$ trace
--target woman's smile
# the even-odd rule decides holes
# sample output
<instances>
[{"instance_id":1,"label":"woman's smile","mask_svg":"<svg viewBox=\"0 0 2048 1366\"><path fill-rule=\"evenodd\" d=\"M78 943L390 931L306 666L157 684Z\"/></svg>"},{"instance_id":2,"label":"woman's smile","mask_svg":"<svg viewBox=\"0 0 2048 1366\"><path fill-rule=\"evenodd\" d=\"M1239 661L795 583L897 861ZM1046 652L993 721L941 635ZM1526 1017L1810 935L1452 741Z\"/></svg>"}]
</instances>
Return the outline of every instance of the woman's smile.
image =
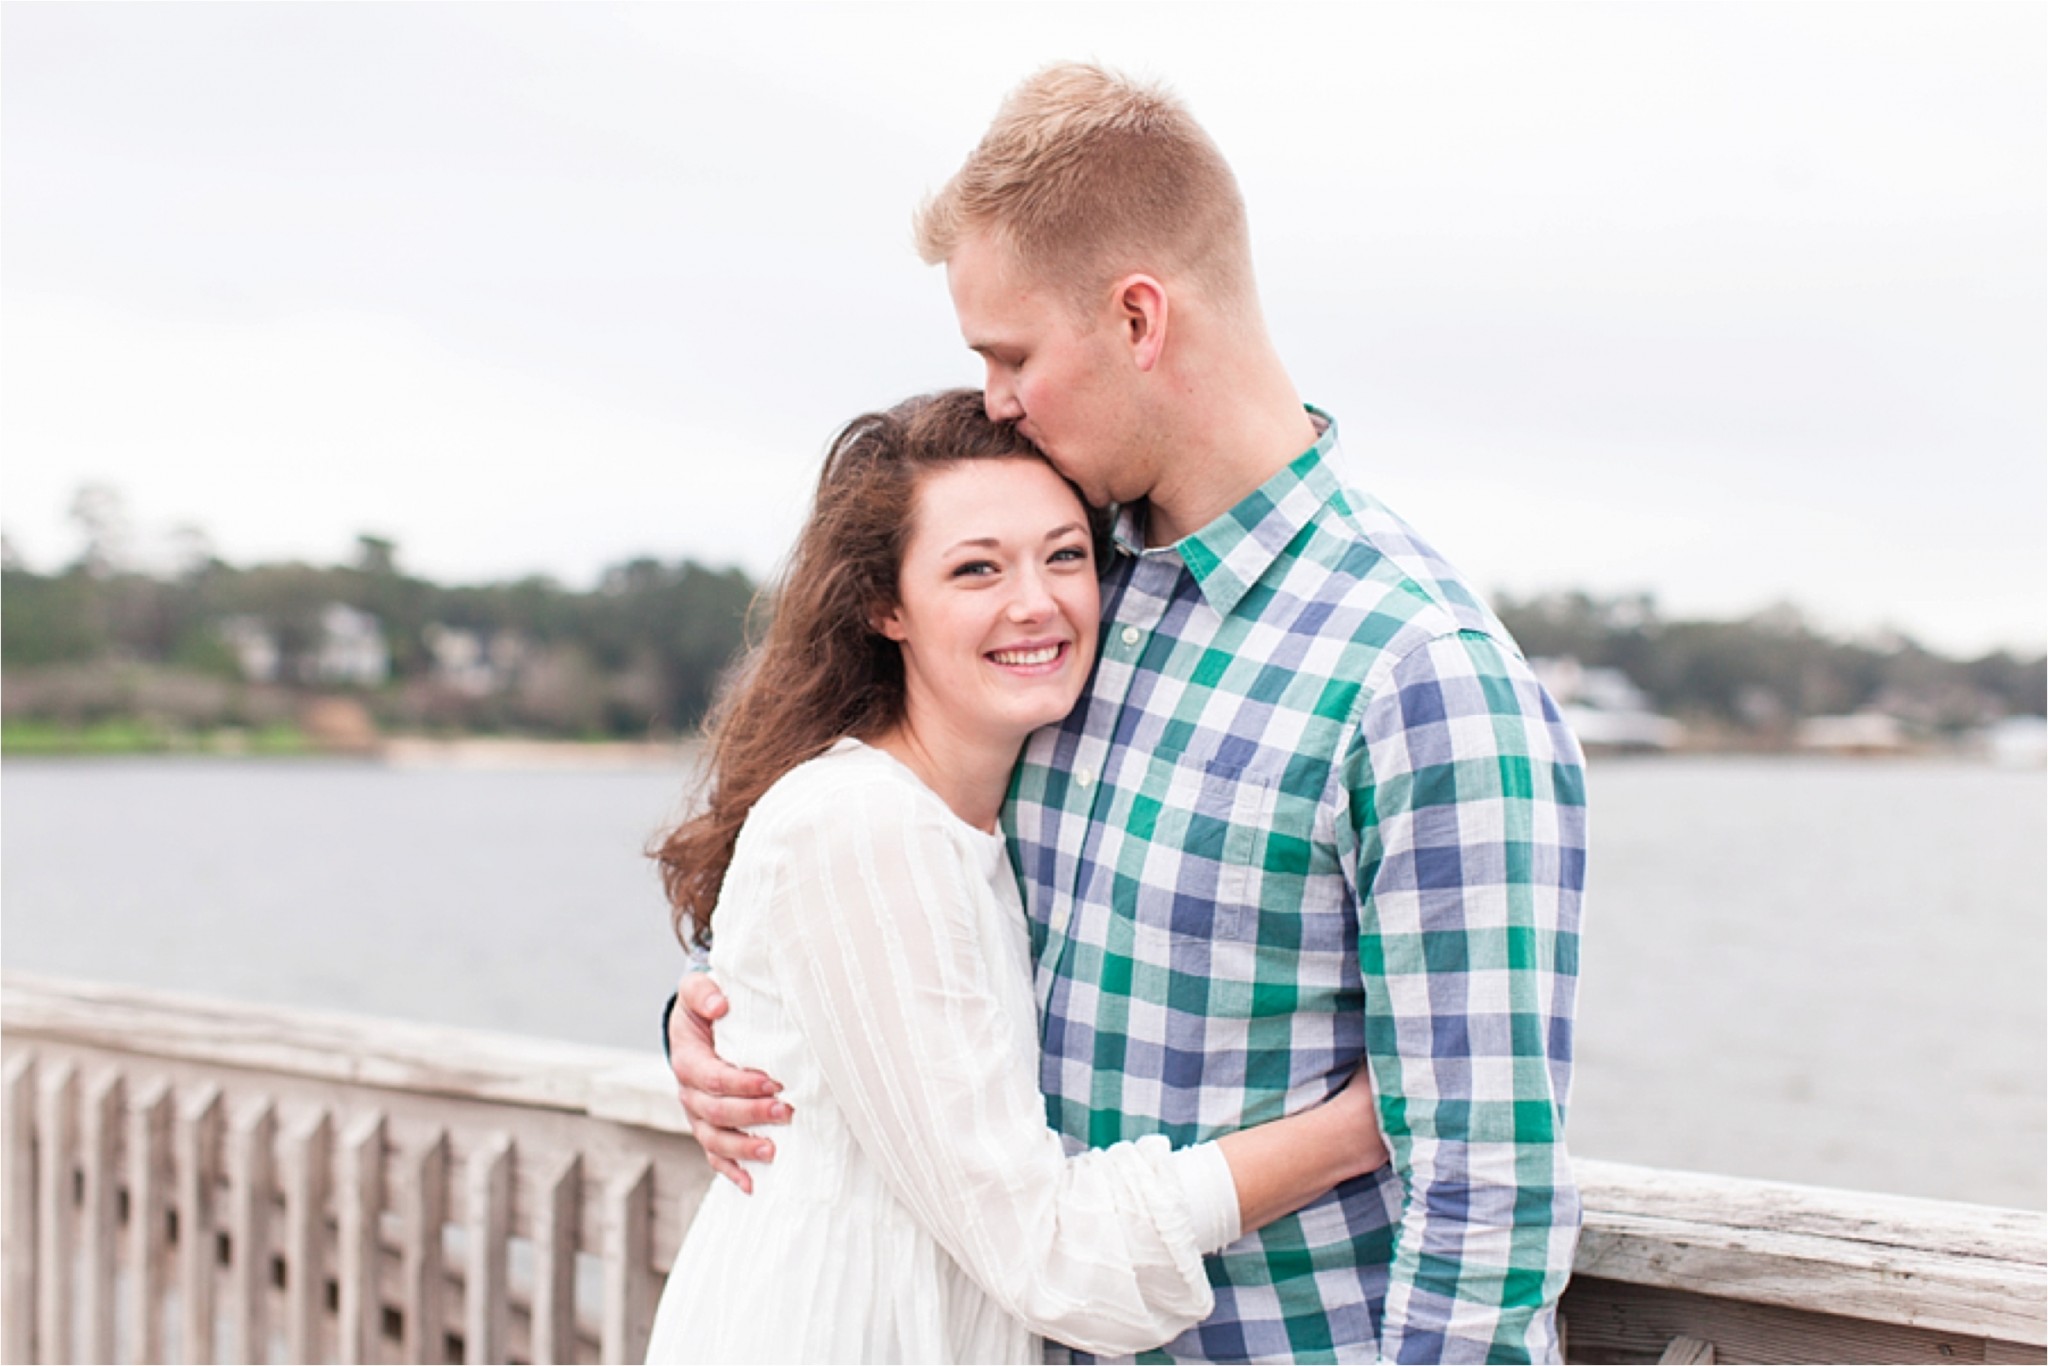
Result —
<instances>
[{"instance_id":1,"label":"woman's smile","mask_svg":"<svg viewBox=\"0 0 2048 1366\"><path fill-rule=\"evenodd\" d=\"M994 663L1007 669L1036 676L1054 673L1066 660L1070 653L1069 643L1065 639L1014 645L988 652L986 657Z\"/></svg>"}]
</instances>

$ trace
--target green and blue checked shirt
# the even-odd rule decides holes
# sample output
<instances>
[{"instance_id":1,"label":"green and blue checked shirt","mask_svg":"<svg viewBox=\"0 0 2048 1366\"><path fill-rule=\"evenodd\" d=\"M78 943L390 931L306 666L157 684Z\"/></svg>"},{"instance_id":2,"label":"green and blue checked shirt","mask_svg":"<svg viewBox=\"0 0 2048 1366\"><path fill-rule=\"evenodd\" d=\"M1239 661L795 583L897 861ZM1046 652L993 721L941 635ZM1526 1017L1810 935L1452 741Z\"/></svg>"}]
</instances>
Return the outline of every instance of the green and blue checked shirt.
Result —
<instances>
[{"instance_id":1,"label":"green and blue checked shirt","mask_svg":"<svg viewBox=\"0 0 2048 1366\"><path fill-rule=\"evenodd\" d=\"M1501 625L1446 564L1376 500L1342 487L1331 469L1335 424L1325 426L1318 444L1224 516L1176 545L1144 551L1139 519L1126 508L1105 578L1102 646L1093 683L1072 717L1030 740L1005 817L1032 927L1048 1116L1074 1149L1157 1133L1188 1144L1318 1104L1367 1062L1392 1162L1210 1259L1216 1314L1145 1360L1555 1360L1555 1305L1572 1263L1580 1212L1564 1146L1585 843L1584 779L1576 743Z\"/></svg>"}]
</instances>

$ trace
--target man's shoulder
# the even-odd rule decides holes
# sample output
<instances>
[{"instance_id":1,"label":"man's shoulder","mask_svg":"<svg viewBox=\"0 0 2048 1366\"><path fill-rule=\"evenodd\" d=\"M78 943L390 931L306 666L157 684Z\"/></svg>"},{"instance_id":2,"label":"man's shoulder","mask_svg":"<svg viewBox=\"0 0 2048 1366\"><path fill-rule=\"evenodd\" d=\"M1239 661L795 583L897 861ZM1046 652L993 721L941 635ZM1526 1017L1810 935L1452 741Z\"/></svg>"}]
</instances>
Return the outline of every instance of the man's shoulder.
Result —
<instances>
[{"instance_id":1,"label":"man's shoulder","mask_svg":"<svg viewBox=\"0 0 2048 1366\"><path fill-rule=\"evenodd\" d=\"M1466 578L1410 525L1374 496L1343 484L1320 511L1274 586L1274 604L1294 620L1311 624L1319 636L1339 645L1347 654L1348 672L1363 667L1376 676L1435 641L1458 636L1485 636L1510 653L1520 652L1508 631Z\"/></svg>"}]
</instances>

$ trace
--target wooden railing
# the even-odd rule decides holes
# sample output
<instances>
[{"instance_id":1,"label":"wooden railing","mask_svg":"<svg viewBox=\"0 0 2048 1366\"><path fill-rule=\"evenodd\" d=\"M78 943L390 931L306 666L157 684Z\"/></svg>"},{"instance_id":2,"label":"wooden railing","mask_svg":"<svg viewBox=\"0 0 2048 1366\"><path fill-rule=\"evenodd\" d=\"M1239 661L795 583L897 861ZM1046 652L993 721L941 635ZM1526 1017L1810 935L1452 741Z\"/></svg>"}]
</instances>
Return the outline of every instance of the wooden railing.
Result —
<instances>
[{"instance_id":1,"label":"wooden railing","mask_svg":"<svg viewBox=\"0 0 2048 1366\"><path fill-rule=\"evenodd\" d=\"M709 1171L688 1137L660 1058L461 1030L265 1008L9 974L0 985L0 1043L4 1043L4 1296L0 1346L7 1361L637 1362L643 1356L656 1295Z\"/></svg>"},{"instance_id":2,"label":"wooden railing","mask_svg":"<svg viewBox=\"0 0 2048 1366\"><path fill-rule=\"evenodd\" d=\"M0 1351L7 1361L579 1362L640 1360L659 1286L710 1174L682 1127L670 1080L658 1057L420 1025L233 1004L126 988L8 975L0 983L4 1264ZM1582 1162L1586 1226L1563 1314L1572 1361L2043 1361L2048 1294L2043 1215Z\"/></svg>"},{"instance_id":3,"label":"wooden railing","mask_svg":"<svg viewBox=\"0 0 2048 1366\"><path fill-rule=\"evenodd\" d=\"M2043 1362L2048 1351L2048 1217L2040 1213L1577 1160L1574 1165L1584 1199L1584 1224L1573 1277L1562 1304L1568 1360L1587 1362L1680 1361L1763 1362Z\"/></svg>"}]
</instances>

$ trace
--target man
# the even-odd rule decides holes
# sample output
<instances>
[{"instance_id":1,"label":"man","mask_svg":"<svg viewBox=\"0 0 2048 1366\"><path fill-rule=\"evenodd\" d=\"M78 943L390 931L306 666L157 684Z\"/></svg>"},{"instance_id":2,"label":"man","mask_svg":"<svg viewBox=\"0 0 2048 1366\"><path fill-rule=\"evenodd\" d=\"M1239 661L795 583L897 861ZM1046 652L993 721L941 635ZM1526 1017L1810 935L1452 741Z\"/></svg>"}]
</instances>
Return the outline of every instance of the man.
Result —
<instances>
[{"instance_id":1,"label":"man","mask_svg":"<svg viewBox=\"0 0 2048 1366\"><path fill-rule=\"evenodd\" d=\"M1087 65L1045 70L1015 91L966 165L917 218L920 254L943 264L965 341L984 358L989 415L1016 424L1093 503L1119 506L1118 552L1105 567L1102 657L1079 708L1029 743L1004 816L1031 921L1049 1121L1078 1148L1157 1132L1187 1143L1319 1103L1366 1062L1393 1162L1218 1254L1215 1315L1164 1349L1164 1359L1556 1360L1555 1304L1571 1265L1580 1213L1563 1142L1584 858L1583 780L1576 744L1495 617L1405 523L1334 475L1335 424L1300 401L1266 334L1253 283L1244 209L1228 165L1178 102ZM787 1117L765 1079L718 1064L707 1046L716 986L689 977L670 1034L684 1102L720 1171L773 1145L730 1129Z\"/></svg>"}]
</instances>

